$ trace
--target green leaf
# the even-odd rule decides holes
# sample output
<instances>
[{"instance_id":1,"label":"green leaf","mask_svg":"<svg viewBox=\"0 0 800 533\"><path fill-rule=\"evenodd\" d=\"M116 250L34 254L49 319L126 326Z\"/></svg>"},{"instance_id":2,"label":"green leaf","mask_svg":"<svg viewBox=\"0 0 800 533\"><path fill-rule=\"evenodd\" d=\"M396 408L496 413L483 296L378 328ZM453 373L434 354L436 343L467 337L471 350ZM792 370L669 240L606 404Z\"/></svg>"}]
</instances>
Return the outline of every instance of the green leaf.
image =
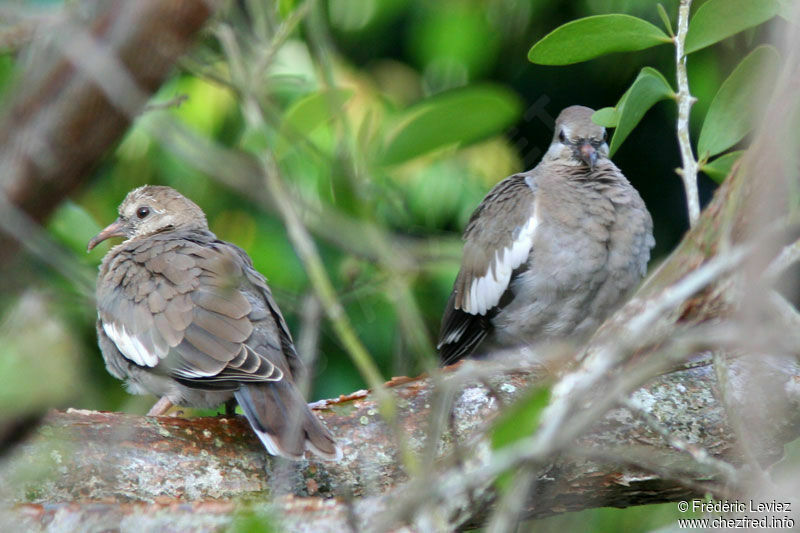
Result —
<instances>
[{"instance_id":1,"label":"green leaf","mask_svg":"<svg viewBox=\"0 0 800 533\"><path fill-rule=\"evenodd\" d=\"M745 57L722 84L710 105L704 121L698 141L698 156L702 159L723 152L741 140L752 128L761 93L762 88L771 86L777 75L780 59L777 51L771 46L761 45Z\"/></svg>"},{"instance_id":2,"label":"green leaf","mask_svg":"<svg viewBox=\"0 0 800 533\"><path fill-rule=\"evenodd\" d=\"M617 106L617 125L609 149L609 155L612 156L645 114L655 103L668 98L672 98L676 95L667 81L661 73L650 67L644 67L629 89L623 96Z\"/></svg>"},{"instance_id":3,"label":"green leaf","mask_svg":"<svg viewBox=\"0 0 800 533\"><path fill-rule=\"evenodd\" d=\"M700 6L691 19L685 43L686 54L691 53L718 42L743 30L760 24L775 16L779 11L781 3L777 0L709 0Z\"/></svg>"},{"instance_id":4,"label":"green leaf","mask_svg":"<svg viewBox=\"0 0 800 533\"><path fill-rule=\"evenodd\" d=\"M730 172L733 166L739 159L745 151L743 150L738 150L721 156L710 162L702 166L700 170L707 174L713 180L718 183L722 183Z\"/></svg>"},{"instance_id":5,"label":"green leaf","mask_svg":"<svg viewBox=\"0 0 800 533\"><path fill-rule=\"evenodd\" d=\"M550 394L549 388L543 387L534 387L523 397L505 410L494 426L491 437L493 449L498 449L513 443L522 438L532 435L538 426L541 413L547 405Z\"/></svg>"},{"instance_id":6,"label":"green leaf","mask_svg":"<svg viewBox=\"0 0 800 533\"><path fill-rule=\"evenodd\" d=\"M592 116L592 120L597 124L607 128L616 126L618 122L618 115L616 109L613 107L605 107L596 111Z\"/></svg>"},{"instance_id":7,"label":"green leaf","mask_svg":"<svg viewBox=\"0 0 800 533\"><path fill-rule=\"evenodd\" d=\"M501 416L494 426L491 436L492 448L497 449L510 445L518 440L532 435L539 425L540 417L549 400L549 388L541 387L534 387L521 398L508 408L504 410ZM514 471L502 473L495 481L497 488L502 492L509 488L513 479Z\"/></svg>"},{"instance_id":8,"label":"green leaf","mask_svg":"<svg viewBox=\"0 0 800 533\"><path fill-rule=\"evenodd\" d=\"M177 117L196 131L208 137L213 137L219 133L225 122L237 105L233 92L215 83L194 77L187 76L178 78L162 86L152 101L155 102L172 100L180 95L185 96L178 107L170 107L169 112Z\"/></svg>"},{"instance_id":9,"label":"green leaf","mask_svg":"<svg viewBox=\"0 0 800 533\"><path fill-rule=\"evenodd\" d=\"M80 351L83 343L78 341L78 333L63 316L65 310L54 305L53 297L39 289L27 291L14 302L6 300L3 318L0 322L0 346L4 347L0 361L0 419L4 424L20 415L42 412L56 405L69 404L79 398L84 386L88 385L88 378L82 371Z\"/></svg>"},{"instance_id":10,"label":"green leaf","mask_svg":"<svg viewBox=\"0 0 800 533\"><path fill-rule=\"evenodd\" d=\"M660 2L657 6L657 10L660 17L667 31L670 36L674 36L674 34L670 20L670 19L665 9Z\"/></svg>"},{"instance_id":11,"label":"green leaf","mask_svg":"<svg viewBox=\"0 0 800 533\"><path fill-rule=\"evenodd\" d=\"M280 524L279 518L272 514L269 509L260 508L246 502L235 511L232 526L226 530L230 533L274 533L284 529L277 526Z\"/></svg>"},{"instance_id":12,"label":"green leaf","mask_svg":"<svg viewBox=\"0 0 800 533\"><path fill-rule=\"evenodd\" d=\"M287 18L292 12L296 6L296 0L278 0L278 11L282 18Z\"/></svg>"},{"instance_id":13,"label":"green leaf","mask_svg":"<svg viewBox=\"0 0 800 533\"><path fill-rule=\"evenodd\" d=\"M280 128L280 136L275 149L276 157L280 158L286 154L296 142L307 140L308 136L324 123L341 113L344 106L354 93L352 89L329 89L315 92L302 98L289 107L284 116Z\"/></svg>"},{"instance_id":14,"label":"green leaf","mask_svg":"<svg viewBox=\"0 0 800 533\"><path fill-rule=\"evenodd\" d=\"M2 48L0 48L0 97L2 97L6 90L10 86L14 76L15 68L15 62L11 54L4 54Z\"/></svg>"},{"instance_id":15,"label":"green leaf","mask_svg":"<svg viewBox=\"0 0 800 533\"><path fill-rule=\"evenodd\" d=\"M48 223L48 229L54 237L70 249L85 256L88 241L102 229L85 209L70 200L63 202L51 217Z\"/></svg>"},{"instance_id":16,"label":"green leaf","mask_svg":"<svg viewBox=\"0 0 800 533\"><path fill-rule=\"evenodd\" d=\"M653 24L633 16L618 14L611 14L587 17L572 21L557 28L533 45L528 54L529 62L545 65L564 65L584 61L613 52L636 51L671 42L671 38Z\"/></svg>"},{"instance_id":17,"label":"green leaf","mask_svg":"<svg viewBox=\"0 0 800 533\"><path fill-rule=\"evenodd\" d=\"M513 92L501 87L485 85L460 89L437 95L418 104L407 110L400 119L399 125L391 135L381 158L383 164L390 165L401 163L443 147L456 144L462 145L474 142L499 133L518 119L521 112L521 104L519 99Z\"/></svg>"}]
</instances>

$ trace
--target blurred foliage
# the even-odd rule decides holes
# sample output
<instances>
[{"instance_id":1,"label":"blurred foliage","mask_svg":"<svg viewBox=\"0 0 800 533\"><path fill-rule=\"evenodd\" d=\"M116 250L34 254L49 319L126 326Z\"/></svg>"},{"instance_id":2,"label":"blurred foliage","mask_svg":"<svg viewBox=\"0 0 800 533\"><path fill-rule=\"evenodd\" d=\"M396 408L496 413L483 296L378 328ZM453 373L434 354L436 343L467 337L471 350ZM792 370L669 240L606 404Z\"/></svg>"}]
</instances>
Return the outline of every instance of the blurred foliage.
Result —
<instances>
[{"instance_id":1,"label":"blurred foliage","mask_svg":"<svg viewBox=\"0 0 800 533\"><path fill-rule=\"evenodd\" d=\"M302 324L302 302L312 288L279 217L264 198L264 183L249 181L223 162L204 166L213 154L164 141L163 121L175 122L196 137L240 156L270 152L303 220L308 223L338 295L359 336L385 376L415 374L435 363L431 348L459 262L459 237L472 211L495 182L535 164L551 142L553 119L563 107L577 103L598 108L615 106L646 65L673 78L672 47L662 46L608 56L564 67L533 65L527 59L530 46L559 26L581 17L619 13L646 20L646 43L660 44L662 23L654 1L462 0L338 0L261 2L244 0L229 3L117 147L98 167L87 186L70 202L64 203L48 223L49 234L69 252L76 265L92 276L109 243L86 255L87 239L116 217L116 207L128 191L145 183L171 185L202 206L216 235L244 248L268 280L296 338L307 328L321 328L311 398L333 397L365 386L327 321ZM25 316L47 318L31 327L16 315L28 300L2 302L8 314L0 331L4 374L25 383L37 366L15 371L20 356L35 362L44 356L31 347L58 345L57 353L80 354L80 359L37 374L41 383L55 385L48 395L30 397L30 406L59 405L144 412L150 399L132 399L104 369L95 338L93 296L32 259L28 278L44 303ZM656 103L615 154L615 160L643 196L654 217L657 246L653 263L672 248L687 227L682 188L673 170L680 165L674 138L675 106ZM707 109L725 77L752 48L770 42L769 24L739 33L691 55L688 67L692 92L699 100L692 113L692 137L697 140ZM646 530L676 517L673 505L663 521L646 508L629 511L593 511L540 522L545 530L579 517L582 529ZM0 95L7 96L16 72L30 60L24 50L0 54ZM732 153L713 162L716 179L732 161ZM703 176L700 197L707 200L715 184ZM661 2L674 25L677 0ZM696 1L696 8L714 9L718 0ZM40 14L42 2L16 2ZM243 87L256 97L252 102L241 97ZM220 28L231 29L232 45ZM253 104L260 108L260 118L253 119ZM61 8L61 2L47 2L48 8ZM740 135L731 148L741 148Z\"/></svg>"},{"instance_id":2,"label":"blurred foliage","mask_svg":"<svg viewBox=\"0 0 800 533\"><path fill-rule=\"evenodd\" d=\"M435 339L439 318L458 265L458 235L486 191L501 178L535 164L550 142L552 118L566 105L581 103L599 108L612 105L632 82L643 62L669 73L673 59L665 46L560 68L532 65L525 60L529 46L558 26L578 17L622 13L662 26L654 3L585 1L566 4L552 0L446 1L432 4L417 0L332 0L326 3L280 2L277 9L254 2L233 3L216 23L230 25L238 37L242 63L262 70L256 91L266 119L257 129L247 125L247 110L235 88L238 67L226 55L213 28L152 100L155 105L139 119L113 153L108 156L80 196L62 206L49 223L50 233L86 268L94 268L111 245L105 244L88 256L83 252L86 240L115 217L116 206L130 189L145 183L171 184L202 206L218 236L244 247L269 280L296 336L299 332L298 312L310 284L279 219L256 201L230 189L152 133L164 115L219 146L241 152L271 151L294 196L309 212L345 214L417 242L430 241L429 257L407 257L402 276L415 297L428 339ZM387 280L399 272L337 242L317 239L326 267L359 334L385 375L418 372L422 367L399 327ZM678 164L671 129L673 109L655 107L614 158L641 192L656 219L657 255L668 251L686 226L680 186L672 171ZM51 292L84 349L92 378L87 388L115 400L94 407L119 408L118 384L102 376L91 320L75 317L75 289L52 272L36 264L40 287ZM765 42L769 33L756 29L694 54L703 70L690 71L692 88L702 101L710 101L723 78L754 43ZM327 324L323 323L313 398L332 396L364 386ZM25 68L25 52L0 56L0 91L7 87L15 69ZM704 110L698 102L692 125L699 132ZM667 2L664 11L673 18L677 1ZM702 183L706 198L712 186L710 181ZM92 303L88 297L81 305L91 311Z\"/></svg>"},{"instance_id":3,"label":"blurred foliage","mask_svg":"<svg viewBox=\"0 0 800 533\"><path fill-rule=\"evenodd\" d=\"M0 338L4 339L0 367L0 420L11 415L24 416L43 411L53 406L66 406L77 397L73 384L81 381L84 365L80 355L80 347L69 332L65 323L59 320L58 312L47 298L40 293L29 291L19 299L0 324Z\"/></svg>"}]
</instances>

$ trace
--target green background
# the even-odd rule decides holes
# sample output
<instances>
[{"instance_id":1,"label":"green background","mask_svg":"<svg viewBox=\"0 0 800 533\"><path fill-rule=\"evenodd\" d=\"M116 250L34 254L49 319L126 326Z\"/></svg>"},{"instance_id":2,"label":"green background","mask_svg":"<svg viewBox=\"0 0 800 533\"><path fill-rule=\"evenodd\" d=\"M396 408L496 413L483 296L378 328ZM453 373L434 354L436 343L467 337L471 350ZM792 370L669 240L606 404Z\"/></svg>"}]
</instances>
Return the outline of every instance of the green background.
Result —
<instances>
[{"instance_id":1,"label":"green background","mask_svg":"<svg viewBox=\"0 0 800 533\"><path fill-rule=\"evenodd\" d=\"M439 320L458 268L460 232L485 193L503 177L535 166L552 138L552 121L562 108L577 103L596 108L613 106L645 65L657 68L674 84L674 48L665 45L638 52L620 53L569 66L538 66L526 60L531 45L561 24L580 17L608 13L630 13L661 27L655 2L638 0L439 0L333 0L322 2L277 47L257 90L266 118L256 126L246 118L237 93L199 73L199 64L224 77L230 74L228 59L212 31L204 32L198 45L153 98L156 103L186 95L181 106L145 112L71 200L60 207L46 228L68 255L79 275L91 280L108 244L86 254L86 241L116 216L116 207L130 189L145 184L173 185L205 210L212 232L244 248L267 278L296 338L299 333L299 314L311 286L278 215L198 169L194 156L178 153L152 133L165 113L197 136L232 150L253 154L270 149L290 192L313 210L343 215L432 252L426 257L396 257L398 248L388 241L390 264L384 264L311 228L328 272L356 330L384 377L417 374L433 363L432 354L410 336L402 317L418 318L428 343L435 344ZM12 412L46 406L145 412L153 398L132 398L104 369L95 338L92 294L72 279L32 258L21 258L18 289L0 295L3 313L0 335L2 372L13 385L0 392L1 409ZM656 246L651 267L673 248L688 226L681 182L673 170L681 165L674 130L676 116L674 102L656 103L613 158L641 194L654 217ZM691 91L699 99L692 111L692 137L696 140L714 94L742 57L760 43L770 43L771 29L786 23L780 18L692 54L688 63ZM544 531L581 523L583 530L645 531L679 517L675 504L629 511L595 510L536 522ZM324 318L310 399L334 397L366 386ZM234 2L218 18L235 29L247 68L300 2L283 0L279 11L261 19L251 7L259 2ZM0 87L7 95L16 90L16 73L26 65L26 55L8 51L0 56ZM412 296L419 316L407 308L390 281L399 275ZM716 184L701 174L701 200L708 200ZM329 233L348 234L335 217L327 219ZM662 1L674 24L678 1ZM29 2L32 9L58 2ZM352 245L365 245L358 236L350 235ZM47 364L35 360L46 351ZM395 264L407 263L399 274Z\"/></svg>"}]
</instances>

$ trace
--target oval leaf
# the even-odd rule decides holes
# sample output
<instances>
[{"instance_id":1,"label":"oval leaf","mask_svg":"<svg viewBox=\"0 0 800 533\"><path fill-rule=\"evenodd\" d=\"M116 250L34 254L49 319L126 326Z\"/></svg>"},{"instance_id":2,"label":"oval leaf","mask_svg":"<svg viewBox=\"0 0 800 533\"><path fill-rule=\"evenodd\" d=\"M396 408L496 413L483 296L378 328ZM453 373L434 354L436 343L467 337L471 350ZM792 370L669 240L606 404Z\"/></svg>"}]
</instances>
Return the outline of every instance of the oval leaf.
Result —
<instances>
[{"instance_id":1,"label":"oval leaf","mask_svg":"<svg viewBox=\"0 0 800 533\"><path fill-rule=\"evenodd\" d=\"M280 129L280 136L275 147L275 155L279 158L285 155L298 140L306 140L311 133L324 123L341 113L344 106L354 93L353 89L345 89L336 88L327 89L312 93L302 98L290 106L283 117Z\"/></svg>"},{"instance_id":2,"label":"oval leaf","mask_svg":"<svg viewBox=\"0 0 800 533\"><path fill-rule=\"evenodd\" d=\"M672 37L674 34L670 20L670 19L665 9L660 2L657 6L657 10L660 17L668 34Z\"/></svg>"},{"instance_id":3,"label":"oval leaf","mask_svg":"<svg viewBox=\"0 0 800 533\"><path fill-rule=\"evenodd\" d=\"M539 425L540 415L549 402L550 390L546 387L534 387L521 398L503 411L499 419L494 425L491 436L492 449L497 449L507 446L522 438L532 435Z\"/></svg>"},{"instance_id":4,"label":"oval leaf","mask_svg":"<svg viewBox=\"0 0 800 533\"><path fill-rule=\"evenodd\" d=\"M612 127L616 127L618 120L616 108L612 107L605 107L596 111L592 116L592 120L597 124L607 128Z\"/></svg>"},{"instance_id":5,"label":"oval leaf","mask_svg":"<svg viewBox=\"0 0 800 533\"><path fill-rule=\"evenodd\" d=\"M778 52L772 47L764 45L757 48L745 57L722 84L710 105L702 127L698 142L698 156L702 159L723 152L741 140L752 129L761 88L771 86L777 75L779 62Z\"/></svg>"},{"instance_id":6,"label":"oval leaf","mask_svg":"<svg viewBox=\"0 0 800 533\"><path fill-rule=\"evenodd\" d=\"M739 150L721 156L714 160L702 166L700 170L707 174L712 179L718 183L722 183L730 172L733 166L739 159L745 151L743 150Z\"/></svg>"},{"instance_id":7,"label":"oval leaf","mask_svg":"<svg viewBox=\"0 0 800 533\"><path fill-rule=\"evenodd\" d=\"M51 217L48 223L48 228L51 234L72 250L85 255L87 242L102 229L83 207L67 199L67 201L63 202Z\"/></svg>"},{"instance_id":8,"label":"oval leaf","mask_svg":"<svg viewBox=\"0 0 800 533\"><path fill-rule=\"evenodd\" d=\"M449 145L471 143L501 132L518 118L521 112L521 104L519 98L507 89L491 86L479 86L456 90L435 96L414 106L404 113L399 126L391 136L383 153L382 162L388 165L400 163Z\"/></svg>"},{"instance_id":9,"label":"oval leaf","mask_svg":"<svg viewBox=\"0 0 800 533\"><path fill-rule=\"evenodd\" d=\"M674 97L674 92L667 81L660 72L650 67L644 67L634 82L621 99L617 107L617 125L609 149L609 157L613 155L648 110L657 102L665 99Z\"/></svg>"},{"instance_id":10,"label":"oval leaf","mask_svg":"<svg viewBox=\"0 0 800 533\"><path fill-rule=\"evenodd\" d=\"M781 6L779 0L710 0L699 7L691 19L685 43L685 49L687 54L701 49L720 41L741 31L760 24L773 17L779 12Z\"/></svg>"},{"instance_id":11,"label":"oval leaf","mask_svg":"<svg viewBox=\"0 0 800 533\"><path fill-rule=\"evenodd\" d=\"M512 444L520 439L531 436L538 429L541 415L548 404L550 396L550 391L548 387L534 387L526 392L524 396L505 409L493 427L491 434L491 444L493 449L499 449ZM509 471L499 475L495 482L498 489L502 492L509 488L514 476L514 471Z\"/></svg>"},{"instance_id":12,"label":"oval leaf","mask_svg":"<svg viewBox=\"0 0 800 533\"><path fill-rule=\"evenodd\" d=\"M613 52L636 51L671 42L670 38L656 26L644 20L629 15L617 14L611 14L587 17L572 21L557 28L533 45L528 54L528 59L533 63L545 65L563 65L584 61Z\"/></svg>"}]
</instances>

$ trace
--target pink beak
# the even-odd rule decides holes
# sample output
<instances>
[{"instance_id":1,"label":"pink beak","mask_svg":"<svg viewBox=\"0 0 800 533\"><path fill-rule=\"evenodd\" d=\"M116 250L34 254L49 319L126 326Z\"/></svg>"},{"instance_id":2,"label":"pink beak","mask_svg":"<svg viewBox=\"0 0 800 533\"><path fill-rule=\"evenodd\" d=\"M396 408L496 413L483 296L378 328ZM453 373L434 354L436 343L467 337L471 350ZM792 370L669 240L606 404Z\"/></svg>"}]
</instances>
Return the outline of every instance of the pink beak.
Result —
<instances>
[{"instance_id":1,"label":"pink beak","mask_svg":"<svg viewBox=\"0 0 800 533\"><path fill-rule=\"evenodd\" d=\"M119 218L106 227L89 241L87 247L87 252L91 251L97 245L107 239L113 237L121 237L126 235L123 230L124 226L123 222Z\"/></svg>"},{"instance_id":2,"label":"pink beak","mask_svg":"<svg viewBox=\"0 0 800 533\"><path fill-rule=\"evenodd\" d=\"M594 168L597 158L597 153L595 149L589 142L582 144L579 148L580 156L583 161L592 169Z\"/></svg>"}]
</instances>

